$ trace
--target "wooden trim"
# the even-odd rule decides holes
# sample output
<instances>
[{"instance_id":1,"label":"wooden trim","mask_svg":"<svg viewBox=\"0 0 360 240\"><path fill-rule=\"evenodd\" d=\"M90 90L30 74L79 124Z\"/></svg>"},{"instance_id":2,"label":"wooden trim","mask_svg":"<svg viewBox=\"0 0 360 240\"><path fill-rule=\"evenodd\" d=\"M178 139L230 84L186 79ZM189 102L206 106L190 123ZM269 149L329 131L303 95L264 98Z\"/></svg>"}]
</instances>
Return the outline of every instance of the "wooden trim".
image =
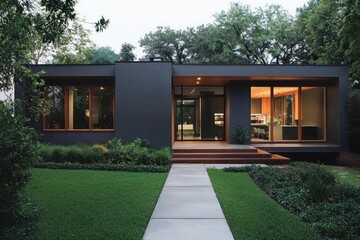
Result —
<instances>
[{"instance_id":1,"label":"wooden trim","mask_svg":"<svg viewBox=\"0 0 360 240\"><path fill-rule=\"evenodd\" d=\"M90 131L91 131L93 126L92 123L92 92L93 86L89 86L88 89L88 102L89 114L89 118L88 123Z\"/></svg>"},{"instance_id":2,"label":"wooden trim","mask_svg":"<svg viewBox=\"0 0 360 240\"><path fill-rule=\"evenodd\" d=\"M274 133L273 122L274 107L275 102L274 97L274 88L272 85L270 88L270 130L269 139L272 143L274 140L274 136L273 138Z\"/></svg>"},{"instance_id":3,"label":"wooden trim","mask_svg":"<svg viewBox=\"0 0 360 240\"><path fill-rule=\"evenodd\" d=\"M298 87L298 99L299 97L298 103L299 107L298 105L298 115L299 113L298 122L298 141L301 142L302 142L302 88L300 87Z\"/></svg>"}]
</instances>

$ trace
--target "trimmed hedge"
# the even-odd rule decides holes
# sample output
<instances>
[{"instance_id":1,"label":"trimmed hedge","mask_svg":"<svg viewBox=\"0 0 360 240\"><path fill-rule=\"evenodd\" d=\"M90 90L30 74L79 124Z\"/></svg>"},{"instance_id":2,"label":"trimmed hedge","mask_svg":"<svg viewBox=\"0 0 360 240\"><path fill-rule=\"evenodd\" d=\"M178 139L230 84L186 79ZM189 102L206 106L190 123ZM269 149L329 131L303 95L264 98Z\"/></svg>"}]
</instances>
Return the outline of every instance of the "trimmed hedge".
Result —
<instances>
[{"instance_id":1,"label":"trimmed hedge","mask_svg":"<svg viewBox=\"0 0 360 240\"><path fill-rule=\"evenodd\" d=\"M81 170L81 169L86 170L97 170L114 171L137 172L148 172L159 173L168 172L170 168L170 165L165 166L149 165L145 165L123 164L115 164L99 163L89 164L73 163L67 162L63 163L47 162L39 162L35 164L34 165L35 168L41 168L58 169Z\"/></svg>"},{"instance_id":2,"label":"trimmed hedge","mask_svg":"<svg viewBox=\"0 0 360 240\"><path fill-rule=\"evenodd\" d=\"M128 144L123 144L120 138L115 138L108 141L107 145L93 144L95 145L61 145L39 144L38 148L41 158L40 162L63 163L71 162L72 163L93 164L97 163L120 164L126 163L136 165L151 165L166 166L170 164L172 156L169 148L153 149L149 147L150 143L145 140L137 139Z\"/></svg>"}]
</instances>

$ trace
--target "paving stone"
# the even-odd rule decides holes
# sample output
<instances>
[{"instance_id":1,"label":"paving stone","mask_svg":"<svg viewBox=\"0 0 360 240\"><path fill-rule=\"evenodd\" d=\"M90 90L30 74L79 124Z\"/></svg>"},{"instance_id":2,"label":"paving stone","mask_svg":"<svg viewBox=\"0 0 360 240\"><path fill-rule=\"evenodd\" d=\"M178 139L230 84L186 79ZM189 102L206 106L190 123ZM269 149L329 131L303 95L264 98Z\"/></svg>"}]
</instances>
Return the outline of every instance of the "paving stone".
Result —
<instances>
[{"instance_id":1,"label":"paving stone","mask_svg":"<svg viewBox=\"0 0 360 240\"><path fill-rule=\"evenodd\" d=\"M206 186L210 187L212 186L209 178L204 166L202 168L196 167L185 167L171 168L171 169L165 184L166 187L171 186Z\"/></svg>"}]
</instances>

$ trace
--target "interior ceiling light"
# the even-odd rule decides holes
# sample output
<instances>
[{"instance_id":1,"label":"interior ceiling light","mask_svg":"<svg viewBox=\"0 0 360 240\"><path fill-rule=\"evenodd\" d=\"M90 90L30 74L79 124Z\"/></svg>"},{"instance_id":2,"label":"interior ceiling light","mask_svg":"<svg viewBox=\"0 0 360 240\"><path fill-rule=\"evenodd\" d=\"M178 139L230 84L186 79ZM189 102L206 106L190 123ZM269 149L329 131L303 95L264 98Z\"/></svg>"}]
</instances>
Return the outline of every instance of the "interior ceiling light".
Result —
<instances>
[{"instance_id":1,"label":"interior ceiling light","mask_svg":"<svg viewBox=\"0 0 360 240\"><path fill-rule=\"evenodd\" d=\"M198 82L199 81L203 79L201 77L197 77Z\"/></svg>"}]
</instances>

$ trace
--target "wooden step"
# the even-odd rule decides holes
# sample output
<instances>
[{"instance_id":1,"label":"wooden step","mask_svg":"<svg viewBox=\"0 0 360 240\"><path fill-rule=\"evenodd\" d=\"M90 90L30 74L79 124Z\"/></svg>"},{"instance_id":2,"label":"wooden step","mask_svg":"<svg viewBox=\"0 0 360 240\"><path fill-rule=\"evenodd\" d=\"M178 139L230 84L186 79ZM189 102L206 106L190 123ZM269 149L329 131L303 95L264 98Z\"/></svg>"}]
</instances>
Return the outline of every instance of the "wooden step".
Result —
<instances>
[{"instance_id":1,"label":"wooden step","mask_svg":"<svg viewBox=\"0 0 360 240\"><path fill-rule=\"evenodd\" d=\"M173 153L194 153L198 152L215 153L254 153L258 152L258 149L254 148L244 148L236 149L238 148L233 149L229 148L225 149L217 148L184 148L180 149L176 148L177 149L172 149Z\"/></svg>"},{"instance_id":2,"label":"wooden step","mask_svg":"<svg viewBox=\"0 0 360 240\"><path fill-rule=\"evenodd\" d=\"M176 158L271 158L271 154L269 153L261 153L257 152L251 153L239 153L235 152L217 153L199 152L195 152L193 153L174 153L173 156L174 160Z\"/></svg>"},{"instance_id":3,"label":"wooden step","mask_svg":"<svg viewBox=\"0 0 360 240\"><path fill-rule=\"evenodd\" d=\"M173 158L173 163L210 163L215 164L213 163L222 164L273 164L286 164L290 163L290 159L281 156L275 155L270 156L272 157L266 158Z\"/></svg>"}]
</instances>

